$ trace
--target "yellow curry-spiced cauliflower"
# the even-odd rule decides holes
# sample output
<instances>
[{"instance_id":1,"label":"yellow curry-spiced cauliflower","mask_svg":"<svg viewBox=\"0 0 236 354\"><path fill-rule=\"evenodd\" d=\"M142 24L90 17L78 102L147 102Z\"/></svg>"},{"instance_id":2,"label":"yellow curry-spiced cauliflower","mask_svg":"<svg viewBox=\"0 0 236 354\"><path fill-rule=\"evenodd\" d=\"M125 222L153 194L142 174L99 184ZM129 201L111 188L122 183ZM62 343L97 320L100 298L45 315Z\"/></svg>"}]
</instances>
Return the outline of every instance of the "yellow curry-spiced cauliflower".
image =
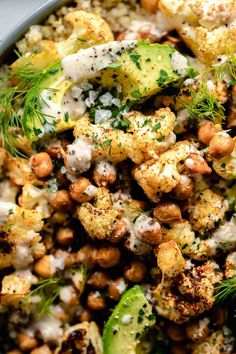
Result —
<instances>
[{"instance_id":1,"label":"yellow curry-spiced cauliflower","mask_svg":"<svg viewBox=\"0 0 236 354\"><path fill-rule=\"evenodd\" d=\"M0 69L0 352L6 354L215 354L236 352L235 298L236 294L236 182L235 161L236 3L232 0L76 0L59 8L40 24L31 26L16 46L19 55L11 54Z\"/></svg>"}]
</instances>

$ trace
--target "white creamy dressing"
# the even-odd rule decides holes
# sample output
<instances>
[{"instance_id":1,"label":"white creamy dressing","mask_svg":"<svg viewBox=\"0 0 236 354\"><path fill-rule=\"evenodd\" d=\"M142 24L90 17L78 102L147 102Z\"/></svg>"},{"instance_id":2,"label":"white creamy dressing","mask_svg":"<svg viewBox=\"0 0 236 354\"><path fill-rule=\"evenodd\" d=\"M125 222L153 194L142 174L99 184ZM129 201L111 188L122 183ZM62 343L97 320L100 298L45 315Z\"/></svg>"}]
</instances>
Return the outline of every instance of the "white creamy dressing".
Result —
<instances>
[{"instance_id":1,"label":"white creamy dressing","mask_svg":"<svg viewBox=\"0 0 236 354\"><path fill-rule=\"evenodd\" d=\"M16 245L16 246L13 259L12 260L12 265L13 265L15 269L24 269L30 264L33 262L32 250L29 244L25 243L24 244L20 244Z\"/></svg>"},{"instance_id":2,"label":"white creamy dressing","mask_svg":"<svg viewBox=\"0 0 236 354\"><path fill-rule=\"evenodd\" d=\"M1 182L0 183L0 202L9 202L14 204L15 203L17 194L19 190L19 187L10 182L11 181L6 179Z\"/></svg>"},{"instance_id":3,"label":"white creamy dressing","mask_svg":"<svg viewBox=\"0 0 236 354\"><path fill-rule=\"evenodd\" d=\"M12 213L13 214L16 210L16 204L9 202L0 202L0 227L1 227L6 223Z\"/></svg>"},{"instance_id":4,"label":"white creamy dressing","mask_svg":"<svg viewBox=\"0 0 236 354\"><path fill-rule=\"evenodd\" d=\"M103 44L90 47L85 49L81 49L75 54L69 55L62 59L62 66L64 75L70 80L75 83L76 83L95 77L97 73L111 64L117 61L122 53L128 49L134 49L137 45L137 41L129 40L123 41L115 41Z\"/></svg>"},{"instance_id":5,"label":"white creamy dressing","mask_svg":"<svg viewBox=\"0 0 236 354\"><path fill-rule=\"evenodd\" d=\"M31 284L35 284L39 281L38 280L36 276L32 274L31 270L28 269L24 270L18 270L15 272L13 273L23 278L28 282Z\"/></svg>"},{"instance_id":6,"label":"white creamy dressing","mask_svg":"<svg viewBox=\"0 0 236 354\"><path fill-rule=\"evenodd\" d=\"M108 177L112 175L112 176L116 175L116 167L109 162L105 160L102 160L98 162L97 163L94 170L100 175L104 177Z\"/></svg>"},{"instance_id":7,"label":"white creamy dressing","mask_svg":"<svg viewBox=\"0 0 236 354\"><path fill-rule=\"evenodd\" d=\"M61 337L63 333L62 324L60 320L54 317L49 315L46 315L41 318L36 320L35 321L32 326L31 329L34 333L37 331L39 331L41 335L43 340L47 343L48 342L58 342L59 338Z\"/></svg>"},{"instance_id":8,"label":"white creamy dressing","mask_svg":"<svg viewBox=\"0 0 236 354\"><path fill-rule=\"evenodd\" d=\"M160 225L159 223L154 221L153 218L146 216L148 215L143 214L138 217L134 224L134 232L136 236L139 240L142 240L144 232L156 233L159 233L160 231Z\"/></svg>"},{"instance_id":9,"label":"white creamy dressing","mask_svg":"<svg viewBox=\"0 0 236 354\"><path fill-rule=\"evenodd\" d=\"M75 294L75 293L74 289L72 285L67 285L69 286L65 286L61 287L60 291L60 295L59 296L61 301L62 301L67 304L70 304L71 301Z\"/></svg>"},{"instance_id":10,"label":"white creamy dressing","mask_svg":"<svg viewBox=\"0 0 236 354\"><path fill-rule=\"evenodd\" d=\"M77 138L73 143L67 146L66 159L67 177L70 181L74 182L79 174L86 172L90 167L91 166L92 154L94 146L90 143L89 143L85 137L80 137L82 138Z\"/></svg>"},{"instance_id":11,"label":"white creamy dressing","mask_svg":"<svg viewBox=\"0 0 236 354\"><path fill-rule=\"evenodd\" d=\"M98 188L95 186L91 185L87 187L83 192L83 194L84 194L92 198L93 197L97 194Z\"/></svg>"},{"instance_id":12,"label":"white creamy dressing","mask_svg":"<svg viewBox=\"0 0 236 354\"><path fill-rule=\"evenodd\" d=\"M120 278L117 284L116 283L116 288L117 288L120 294L121 294L126 290L127 286L123 278Z\"/></svg>"},{"instance_id":13,"label":"white creamy dressing","mask_svg":"<svg viewBox=\"0 0 236 354\"><path fill-rule=\"evenodd\" d=\"M179 75L183 76L187 74L186 69L188 66L188 61L185 56L177 52L175 52L172 54L171 61L173 71L176 71Z\"/></svg>"},{"instance_id":14,"label":"white creamy dressing","mask_svg":"<svg viewBox=\"0 0 236 354\"><path fill-rule=\"evenodd\" d=\"M68 255L67 252L63 251L59 251L56 255L50 255L50 260L51 272L54 274L59 268L59 270L63 270L65 267L65 261Z\"/></svg>"},{"instance_id":15,"label":"white creamy dressing","mask_svg":"<svg viewBox=\"0 0 236 354\"><path fill-rule=\"evenodd\" d=\"M236 245L236 215L234 215L231 219L230 221L226 221L224 224L219 226L213 234L213 237L206 240L206 244L209 248L210 253L211 255L215 255L216 254L218 249L223 250L224 252L235 249Z\"/></svg>"},{"instance_id":16,"label":"white creamy dressing","mask_svg":"<svg viewBox=\"0 0 236 354\"><path fill-rule=\"evenodd\" d=\"M124 315L121 319L121 323L125 325L126 325L130 324L133 318L133 316L129 314Z\"/></svg>"},{"instance_id":17,"label":"white creamy dressing","mask_svg":"<svg viewBox=\"0 0 236 354\"><path fill-rule=\"evenodd\" d=\"M143 242L138 239L134 229L134 224L130 218L126 217L122 219L126 222L129 234L127 238L125 243L128 249L135 254L140 255L148 253L151 249L151 246L146 243Z\"/></svg>"}]
</instances>

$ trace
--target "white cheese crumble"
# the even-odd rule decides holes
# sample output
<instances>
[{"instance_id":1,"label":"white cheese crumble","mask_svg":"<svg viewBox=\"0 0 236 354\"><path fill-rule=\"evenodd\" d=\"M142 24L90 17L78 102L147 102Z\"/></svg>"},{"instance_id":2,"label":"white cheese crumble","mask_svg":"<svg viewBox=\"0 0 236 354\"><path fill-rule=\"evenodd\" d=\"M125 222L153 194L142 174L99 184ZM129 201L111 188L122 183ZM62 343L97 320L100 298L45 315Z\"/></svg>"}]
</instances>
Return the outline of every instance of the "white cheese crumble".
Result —
<instances>
[{"instance_id":1,"label":"white cheese crumble","mask_svg":"<svg viewBox=\"0 0 236 354\"><path fill-rule=\"evenodd\" d=\"M74 296L75 293L74 290L73 286L69 285L67 286L63 286L60 290L60 294L59 296L61 301L62 301L67 304L70 304L71 301Z\"/></svg>"},{"instance_id":2,"label":"white cheese crumble","mask_svg":"<svg viewBox=\"0 0 236 354\"><path fill-rule=\"evenodd\" d=\"M6 223L9 218L9 216L15 212L16 208L16 204L9 202L0 202L0 227L1 227Z\"/></svg>"},{"instance_id":3,"label":"white cheese crumble","mask_svg":"<svg viewBox=\"0 0 236 354\"><path fill-rule=\"evenodd\" d=\"M188 62L186 58L181 54L177 52L175 52L172 54L171 61L173 71L176 71L179 75L183 76L187 74L186 69L188 65Z\"/></svg>"},{"instance_id":4,"label":"white cheese crumble","mask_svg":"<svg viewBox=\"0 0 236 354\"><path fill-rule=\"evenodd\" d=\"M66 77L74 82L80 82L87 79L92 78L100 71L109 65L113 63L118 60L121 54L128 49L136 48L137 44L137 41L129 40L123 41L115 41L103 44L90 47L85 49L81 49L75 54L69 55L62 59L62 65L63 71Z\"/></svg>"},{"instance_id":5,"label":"white cheese crumble","mask_svg":"<svg viewBox=\"0 0 236 354\"><path fill-rule=\"evenodd\" d=\"M95 116L95 124L100 124L106 122L108 122L112 115L112 111L111 110L103 109L96 109Z\"/></svg>"},{"instance_id":6,"label":"white cheese crumble","mask_svg":"<svg viewBox=\"0 0 236 354\"><path fill-rule=\"evenodd\" d=\"M111 175L116 175L116 169L114 165L113 165L109 162L105 160L102 160L98 162L95 167L95 171L100 175L105 177L109 177Z\"/></svg>"},{"instance_id":7,"label":"white cheese crumble","mask_svg":"<svg viewBox=\"0 0 236 354\"><path fill-rule=\"evenodd\" d=\"M43 340L46 342L58 342L59 338L63 335L63 331L61 327L62 324L60 320L54 317L47 315L35 321L33 325L34 332L39 331L41 335Z\"/></svg>"}]
</instances>

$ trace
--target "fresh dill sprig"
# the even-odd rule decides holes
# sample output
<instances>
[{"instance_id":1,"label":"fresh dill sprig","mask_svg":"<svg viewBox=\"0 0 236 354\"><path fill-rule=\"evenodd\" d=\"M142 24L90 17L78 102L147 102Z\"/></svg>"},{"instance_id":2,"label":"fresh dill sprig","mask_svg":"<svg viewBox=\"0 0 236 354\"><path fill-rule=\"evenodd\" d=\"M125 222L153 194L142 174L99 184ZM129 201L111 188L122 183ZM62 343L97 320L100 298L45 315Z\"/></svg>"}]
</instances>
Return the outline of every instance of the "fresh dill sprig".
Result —
<instances>
[{"instance_id":1,"label":"fresh dill sprig","mask_svg":"<svg viewBox=\"0 0 236 354\"><path fill-rule=\"evenodd\" d=\"M42 316L50 312L50 307L56 300L59 296L60 292L60 288L63 284L63 281L59 278L50 278L48 279L44 279L38 282L33 290L27 295L25 299L26 301L33 297L34 296L39 296L40 300L36 305L37 315Z\"/></svg>"},{"instance_id":2,"label":"fresh dill sprig","mask_svg":"<svg viewBox=\"0 0 236 354\"><path fill-rule=\"evenodd\" d=\"M201 81L197 86L196 90L191 94L191 102L182 102L187 110L191 118L199 120L203 118L206 118L216 123L221 121L225 119L225 109L223 105L218 102L214 95L209 92L205 83Z\"/></svg>"},{"instance_id":3,"label":"fresh dill sprig","mask_svg":"<svg viewBox=\"0 0 236 354\"><path fill-rule=\"evenodd\" d=\"M54 63L50 66L44 69L39 69L29 62L29 63L19 65L12 73L12 71L5 77L1 78L0 107L0 133L3 144L14 156L21 154L15 146L16 139L19 139L19 130L22 129L28 139L32 130L36 136L42 132L37 127L36 122L40 122L42 126L47 122L49 117L41 111L41 108L43 101L41 94L42 89L48 89L42 86L43 81L52 74L54 74L60 70L59 62Z\"/></svg>"},{"instance_id":4,"label":"fresh dill sprig","mask_svg":"<svg viewBox=\"0 0 236 354\"><path fill-rule=\"evenodd\" d=\"M236 299L236 277L233 278L224 280L220 283L220 285L215 288L216 293L215 298L215 302L218 303L225 303L234 302Z\"/></svg>"}]
</instances>

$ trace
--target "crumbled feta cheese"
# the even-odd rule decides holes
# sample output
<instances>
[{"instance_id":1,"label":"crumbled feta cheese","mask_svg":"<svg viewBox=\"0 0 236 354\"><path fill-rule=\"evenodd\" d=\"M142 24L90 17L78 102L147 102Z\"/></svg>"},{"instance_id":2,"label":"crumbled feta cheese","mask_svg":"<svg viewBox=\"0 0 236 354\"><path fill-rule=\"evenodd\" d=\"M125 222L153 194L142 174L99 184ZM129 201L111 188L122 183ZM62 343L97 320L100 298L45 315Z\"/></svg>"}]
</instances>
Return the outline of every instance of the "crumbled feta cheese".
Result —
<instances>
[{"instance_id":1,"label":"crumbled feta cheese","mask_svg":"<svg viewBox=\"0 0 236 354\"><path fill-rule=\"evenodd\" d=\"M103 109L97 109L95 113L95 124L100 124L106 122L110 119L112 115L112 111Z\"/></svg>"},{"instance_id":2,"label":"crumbled feta cheese","mask_svg":"<svg viewBox=\"0 0 236 354\"><path fill-rule=\"evenodd\" d=\"M177 52L174 52L172 55L171 62L173 71L175 71L180 75L186 75L186 69L188 65L188 62L186 58L181 54Z\"/></svg>"}]
</instances>

